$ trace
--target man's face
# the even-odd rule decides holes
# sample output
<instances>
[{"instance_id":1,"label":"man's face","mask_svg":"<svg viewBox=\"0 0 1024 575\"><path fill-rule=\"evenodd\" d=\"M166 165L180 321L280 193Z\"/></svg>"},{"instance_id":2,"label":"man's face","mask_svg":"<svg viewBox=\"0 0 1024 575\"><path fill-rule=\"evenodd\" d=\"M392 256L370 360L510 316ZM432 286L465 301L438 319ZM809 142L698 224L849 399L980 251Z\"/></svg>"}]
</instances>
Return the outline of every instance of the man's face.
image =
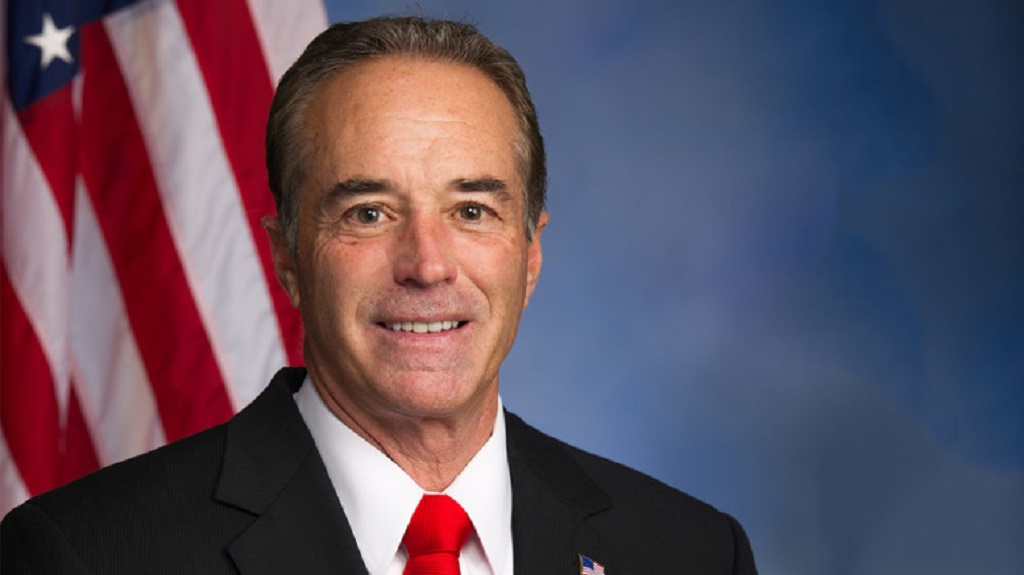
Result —
<instances>
[{"instance_id":1,"label":"man's face","mask_svg":"<svg viewBox=\"0 0 1024 575\"><path fill-rule=\"evenodd\" d=\"M547 219L545 213L531 242L525 239L523 189L513 145L517 127L512 106L498 87L472 67L419 59L391 57L357 64L319 87L304 118L313 151L306 184L299 200L297 254L290 256L279 233L270 225L278 274L304 319L306 361L312 373L340 404L375 417L445 417L467 412L496 396L498 369L513 343L520 315L534 287L541 266L540 231Z\"/></svg>"}]
</instances>

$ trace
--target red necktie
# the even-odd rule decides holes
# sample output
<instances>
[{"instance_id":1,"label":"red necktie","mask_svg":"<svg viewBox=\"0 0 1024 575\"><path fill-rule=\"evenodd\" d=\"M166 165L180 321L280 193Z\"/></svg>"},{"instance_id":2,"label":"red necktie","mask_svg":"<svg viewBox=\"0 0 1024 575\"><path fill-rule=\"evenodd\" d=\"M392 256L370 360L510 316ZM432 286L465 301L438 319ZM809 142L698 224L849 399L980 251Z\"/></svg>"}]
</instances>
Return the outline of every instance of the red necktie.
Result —
<instances>
[{"instance_id":1,"label":"red necktie","mask_svg":"<svg viewBox=\"0 0 1024 575\"><path fill-rule=\"evenodd\" d=\"M469 517L459 504L446 495L434 495L428 494L423 496L409 523L403 541L409 556L403 575L460 575L458 559L462 547L468 538L473 528Z\"/></svg>"}]
</instances>

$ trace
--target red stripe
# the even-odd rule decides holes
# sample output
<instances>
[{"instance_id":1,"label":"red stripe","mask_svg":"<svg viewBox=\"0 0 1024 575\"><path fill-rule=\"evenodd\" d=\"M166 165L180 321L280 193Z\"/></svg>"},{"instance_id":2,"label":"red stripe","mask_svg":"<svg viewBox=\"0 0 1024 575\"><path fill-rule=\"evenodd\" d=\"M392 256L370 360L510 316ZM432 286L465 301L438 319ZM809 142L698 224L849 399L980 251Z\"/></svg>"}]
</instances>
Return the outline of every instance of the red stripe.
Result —
<instances>
[{"instance_id":1,"label":"red stripe","mask_svg":"<svg viewBox=\"0 0 1024 575\"><path fill-rule=\"evenodd\" d=\"M278 319L289 362L298 366L302 361L300 316L278 284L274 273L270 247L260 223L262 216L274 213L273 199L268 186L264 160L264 130L273 93L273 87L251 15L244 0L223 0L216 2L201 0L178 0L178 6L209 93L227 156L235 175L250 228Z\"/></svg>"},{"instance_id":2,"label":"red stripe","mask_svg":"<svg viewBox=\"0 0 1024 575\"><path fill-rule=\"evenodd\" d=\"M67 419L64 436L64 450L61 468L61 482L68 482L78 478L99 468L99 461L94 446L90 430L82 412L80 403L74 386L72 386L69 398Z\"/></svg>"},{"instance_id":3,"label":"red stripe","mask_svg":"<svg viewBox=\"0 0 1024 575\"><path fill-rule=\"evenodd\" d=\"M59 462L60 432L59 412L51 369L35 332L10 284L6 266L0 266L0 357L0 423L12 457L30 494L34 495L55 487L60 483Z\"/></svg>"},{"instance_id":4,"label":"red stripe","mask_svg":"<svg viewBox=\"0 0 1024 575\"><path fill-rule=\"evenodd\" d=\"M70 83L17 113L26 138L39 164L64 221L68 246L73 238L72 232L76 166L75 145L75 120L71 94L73 90Z\"/></svg>"},{"instance_id":5,"label":"red stripe","mask_svg":"<svg viewBox=\"0 0 1024 575\"><path fill-rule=\"evenodd\" d=\"M84 75L81 134L81 167L122 291L127 315L152 386L167 440L174 440L228 419L232 412L224 382L191 292L167 223L141 131L136 120L125 83L103 26L96 24L81 29L81 50Z\"/></svg>"}]
</instances>

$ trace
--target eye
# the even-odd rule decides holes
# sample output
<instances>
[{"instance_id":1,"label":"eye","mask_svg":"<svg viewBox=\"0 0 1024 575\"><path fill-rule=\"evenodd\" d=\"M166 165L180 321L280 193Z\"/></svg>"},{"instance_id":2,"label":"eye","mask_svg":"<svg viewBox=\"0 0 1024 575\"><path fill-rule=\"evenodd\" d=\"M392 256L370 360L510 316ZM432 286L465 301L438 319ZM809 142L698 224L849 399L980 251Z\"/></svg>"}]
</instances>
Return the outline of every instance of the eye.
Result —
<instances>
[{"instance_id":1,"label":"eye","mask_svg":"<svg viewBox=\"0 0 1024 575\"><path fill-rule=\"evenodd\" d=\"M372 224L380 222L382 218L382 214L380 209L374 206L359 206L353 210L353 216L360 224Z\"/></svg>"},{"instance_id":2,"label":"eye","mask_svg":"<svg viewBox=\"0 0 1024 575\"><path fill-rule=\"evenodd\" d=\"M468 204L459 207L458 212L460 218L467 221L478 221L484 218L486 212L484 207L476 204Z\"/></svg>"},{"instance_id":3,"label":"eye","mask_svg":"<svg viewBox=\"0 0 1024 575\"><path fill-rule=\"evenodd\" d=\"M463 219L473 221L481 219L483 215L483 210L479 206L471 205L464 206L459 209L459 214Z\"/></svg>"}]
</instances>

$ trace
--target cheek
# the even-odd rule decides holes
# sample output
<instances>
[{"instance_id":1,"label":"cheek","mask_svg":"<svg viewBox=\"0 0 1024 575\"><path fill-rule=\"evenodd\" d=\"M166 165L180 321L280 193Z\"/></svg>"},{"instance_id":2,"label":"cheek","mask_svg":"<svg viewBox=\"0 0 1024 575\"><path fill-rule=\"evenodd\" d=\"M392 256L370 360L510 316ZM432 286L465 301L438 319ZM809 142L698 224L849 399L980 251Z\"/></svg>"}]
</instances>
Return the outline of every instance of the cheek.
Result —
<instances>
[{"instance_id":1,"label":"cheek","mask_svg":"<svg viewBox=\"0 0 1024 575\"><path fill-rule=\"evenodd\" d=\"M506 245L491 246L476 253L462 266L471 280L486 296L495 313L508 314L519 314L525 297L526 273L526 261L525 252L516 245Z\"/></svg>"},{"instance_id":2,"label":"cheek","mask_svg":"<svg viewBox=\"0 0 1024 575\"><path fill-rule=\"evenodd\" d=\"M310 307L310 311L318 315L335 314L335 310L342 307L351 292L346 285L346 281L352 278L350 271L353 267L343 253L329 246L320 244L314 249L303 270L305 289L303 297Z\"/></svg>"},{"instance_id":3,"label":"cheek","mask_svg":"<svg viewBox=\"0 0 1024 575\"><path fill-rule=\"evenodd\" d=\"M310 278L316 292L314 303L318 313L328 310L335 310L335 314L343 312L350 314L355 314L360 304L365 302L370 295L379 293L389 285L392 277L388 265L388 257L384 246L368 242L344 242L335 240L325 242L318 247L310 261Z\"/></svg>"}]
</instances>

